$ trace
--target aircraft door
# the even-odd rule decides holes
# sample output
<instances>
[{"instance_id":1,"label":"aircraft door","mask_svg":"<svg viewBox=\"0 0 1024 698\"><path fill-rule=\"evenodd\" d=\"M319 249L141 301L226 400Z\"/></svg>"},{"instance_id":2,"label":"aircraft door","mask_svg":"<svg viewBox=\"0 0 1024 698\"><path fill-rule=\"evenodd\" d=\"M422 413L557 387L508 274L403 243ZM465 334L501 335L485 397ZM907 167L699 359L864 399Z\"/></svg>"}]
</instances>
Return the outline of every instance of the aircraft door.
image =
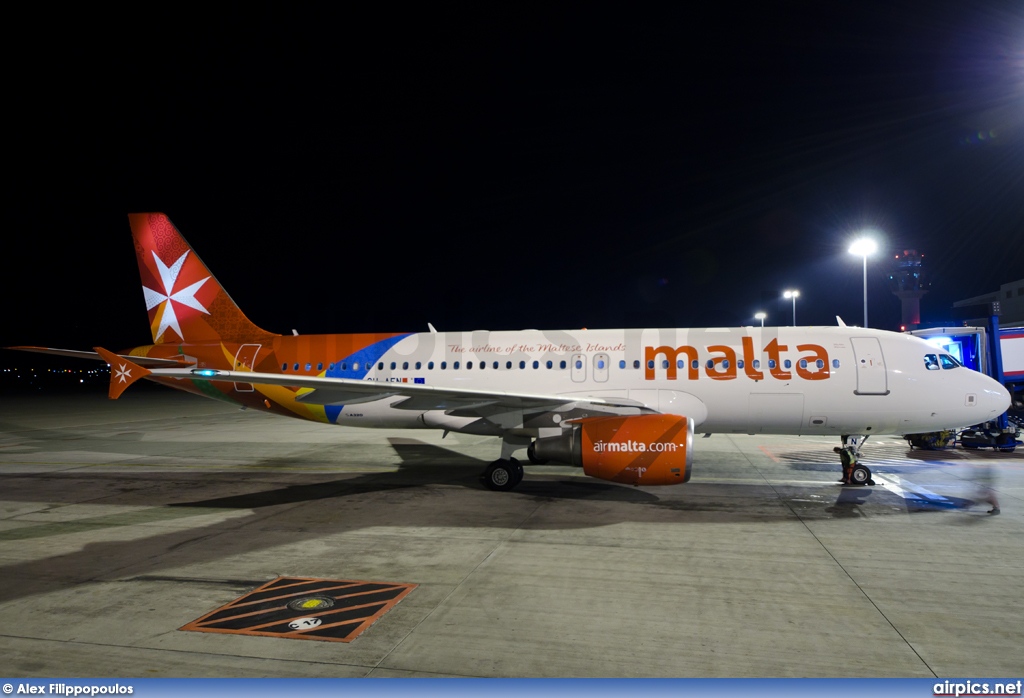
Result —
<instances>
[{"instance_id":1,"label":"aircraft door","mask_svg":"<svg viewBox=\"0 0 1024 698\"><path fill-rule=\"evenodd\" d=\"M234 360L233 370L250 372L254 371L256 357L261 347L259 344L244 344L239 347ZM236 392L254 392L254 386L250 383L234 383Z\"/></svg>"},{"instance_id":2,"label":"aircraft door","mask_svg":"<svg viewBox=\"0 0 1024 698\"><path fill-rule=\"evenodd\" d=\"M587 366L587 360L585 355L581 354L573 354L571 361L571 377L574 382L582 382L586 380Z\"/></svg>"},{"instance_id":3,"label":"aircraft door","mask_svg":"<svg viewBox=\"0 0 1024 698\"><path fill-rule=\"evenodd\" d=\"M873 337L851 337L855 357L857 373L857 388L854 394L861 395L885 395L889 393L887 386L887 374L881 347L878 339Z\"/></svg>"},{"instance_id":4,"label":"aircraft door","mask_svg":"<svg viewBox=\"0 0 1024 698\"><path fill-rule=\"evenodd\" d=\"M607 382L609 375L609 369L610 359L608 354L602 353L594 354L593 361L593 377L596 382Z\"/></svg>"}]
</instances>

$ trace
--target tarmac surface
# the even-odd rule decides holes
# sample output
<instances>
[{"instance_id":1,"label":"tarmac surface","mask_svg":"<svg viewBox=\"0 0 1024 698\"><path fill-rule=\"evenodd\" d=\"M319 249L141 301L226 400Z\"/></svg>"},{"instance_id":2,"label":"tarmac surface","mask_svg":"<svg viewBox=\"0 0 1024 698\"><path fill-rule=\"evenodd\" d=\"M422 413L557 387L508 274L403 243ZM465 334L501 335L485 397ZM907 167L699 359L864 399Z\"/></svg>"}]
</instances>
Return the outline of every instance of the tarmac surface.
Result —
<instances>
[{"instance_id":1,"label":"tarmac surface","mask_svg":"<svg viewBox=\"0 0 1024 698\"><path fill-rule=\"evenodd\" d=\"M482 488L477 475L499 453L498 439L435 432L340 428L240 411L229 405L155 388L132 390L115 403L100 394L0 396L0 673L15 677L380 677L399 676L556 677L759 677L763 676L1020 677L1024 671L1024 452L913 451L895 437L872 437L863 451L878 484L862 488L838 486L837 439L722 435L695 439L694 477L688 484L664 488L634 488L591 479L569 466L528 467L524 482L510 494ZM413 590L349 644L178 630L278 577L307 577L414 584ZM964 506L991 477L1003 512L989 517L986 505Z\"/></svg>"}]
</instances>

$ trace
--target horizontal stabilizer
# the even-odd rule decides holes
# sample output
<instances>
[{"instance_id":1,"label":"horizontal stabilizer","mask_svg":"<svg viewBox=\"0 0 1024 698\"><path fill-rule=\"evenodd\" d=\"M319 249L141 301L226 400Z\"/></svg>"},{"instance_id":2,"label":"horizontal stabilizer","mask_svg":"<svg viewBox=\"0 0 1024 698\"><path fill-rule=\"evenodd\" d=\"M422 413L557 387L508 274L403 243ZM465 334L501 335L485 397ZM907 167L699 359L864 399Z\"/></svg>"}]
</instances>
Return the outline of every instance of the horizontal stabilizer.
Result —
<instances>
[{"instance_id":1,"label":"horizontal stabilizer","mask_svg":"<svg viewBox=\"0 0 1024 698\"><path fill-rule=\"evenodd\" d=\"M80 359L110 362L96 351L87 351L31 346L12 346L7 349L57 356ZM119 358L129 360L137 365L151 367L179 367L192 365L182 357L177 359L156 358L141 356L137 357L125 355L115 354Z\"/></svg>"},{"instance_id":2,"label":"horizontal stabilizer","mask_svg":"<svg viewBox=\"0 0 1024 698\"><path fill-rule=\"evenodd\" d=\"M150 370L144 368L101 347L95 347L96 352L109 363L110 367L111 380L108 394L111 399L116 399L133 383L151 374Z\"/></svg>"}]
</instances>

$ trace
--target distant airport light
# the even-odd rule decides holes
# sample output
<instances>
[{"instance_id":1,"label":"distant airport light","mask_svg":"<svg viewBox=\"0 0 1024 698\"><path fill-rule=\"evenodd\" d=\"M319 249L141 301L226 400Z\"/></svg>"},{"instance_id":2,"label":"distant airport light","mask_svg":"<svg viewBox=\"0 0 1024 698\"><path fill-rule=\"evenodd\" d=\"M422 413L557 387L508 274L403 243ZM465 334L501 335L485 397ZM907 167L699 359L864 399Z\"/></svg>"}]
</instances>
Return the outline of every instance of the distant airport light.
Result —
<instances>
[{"instance_id":1,"label":"distant airport light","mask_svg":"<svg viewBox=\"0 0 1024 698\"><path fill-rule=\"evenodd\" d=\"M764 325L764 322L766 318L766 313L764 312L758 311L760 312L755 313L754 318L760 320L761 322L761 326L763 329Z\"/></svg>"},{"instance_id":2,"label":"distant airport light","mask_svg":"<svg viewBox=\"0 0 1024 698\"><path fill-rule=\"evenodd\" d=\"M874 254L878 248L876 241L870 237L862 236L854 241L849 248L849 253L857 256L861 256L863 261L863 306L864 320L863 327L868 328L868 306L867 283L867 266L866 268L867 257Z\"/></svg>"},{"instance_id":3,"label":"distant airport light","mask_svg":"<svg viewBox=\"0 0 1024 698\"><path fill-rule=\"evenodd\" d=\"M793 317L792 326L796 327L796 299L800 296L800 292L797 290L785 290L782 296L786 299L792 299L792 315Z\"/></svg>"}]
</instances>

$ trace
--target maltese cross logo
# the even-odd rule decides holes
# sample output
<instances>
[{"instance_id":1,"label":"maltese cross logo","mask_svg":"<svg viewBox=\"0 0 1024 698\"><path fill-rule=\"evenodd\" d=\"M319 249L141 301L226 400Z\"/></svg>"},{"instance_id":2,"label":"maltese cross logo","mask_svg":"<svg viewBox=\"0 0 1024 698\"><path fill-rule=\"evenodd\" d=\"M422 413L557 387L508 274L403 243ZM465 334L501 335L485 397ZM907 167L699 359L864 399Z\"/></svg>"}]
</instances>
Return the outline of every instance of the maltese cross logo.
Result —
<instances>
[{"instance_id":1,"label":"maltese cross logo","mask_svg":"<svg viewBox=\"0 0 1024 698\"><path fill-rule=\"evenodd\" d=\"M153 256L157 266L163 288L163 293L143 286L148 311L163 303L160 315L160 322L153 339L159 342L167 328L174 330L184 340L175 309L175 303L209 314L209 313L195 297L196 292L209 280L209 276L180 290L173 290L180 272L189 253L187 250L168 268L153 250Z\"/></svg>"},{"instance_id":2,"label":"maltese cross logo","mask_svg":"<svg viewBox=\"0 0 1024 698\"><path fill-rule=\"evenodd\" d=\"M127 367L127 364L120 364L118 368L115 373L115 378L119 379L119 382L123 383L127 383L129 378L131 378L131 369Z\"/></svg>"}]
</instances>

